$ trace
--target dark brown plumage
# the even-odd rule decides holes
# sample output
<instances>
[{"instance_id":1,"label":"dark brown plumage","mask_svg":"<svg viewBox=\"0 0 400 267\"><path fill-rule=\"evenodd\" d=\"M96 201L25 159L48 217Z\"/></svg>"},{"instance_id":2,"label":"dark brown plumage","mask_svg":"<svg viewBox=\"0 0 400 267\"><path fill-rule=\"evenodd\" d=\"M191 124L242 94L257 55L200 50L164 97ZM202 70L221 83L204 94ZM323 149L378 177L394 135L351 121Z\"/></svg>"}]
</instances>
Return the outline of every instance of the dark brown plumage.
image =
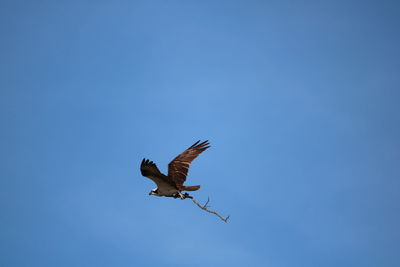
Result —
<instances>
[{"instance_id":1,"label":"dark brown plumage","mask_svg":"<svg viewBox=\"0 0 400 267\"><path fill-rule=\"evenodd\" d=\"M172 187L179 191L194 191L199 189L201 187L199 185L195 186L185 186L183 185L186 180L188 173L189 167L192 161L201 153L210 147L208 141L200 142L200 140L194 144L187 149L172 160L168 165L168 177L160 172L155 163L147 159L143 159L140 167L142 175L151 179L157 184L158 188L157 190L169 187ZM167 189L171 191L171 188Z\"/></svg>"},{"instance_id":2,"label":"dark brown plumage","mask_svg":"<svg viewBox=\"0 0 400 267\"><path fill-rule=\"evenodd\" d=\"M168 165L168 175L171 179L178 187L178 188L182 186L185 181L188 174L189 167L192 161L201 153L210 147L208 141L201 142L200 144L200 140L194 144L186 150L173 159Z\"/></svg>"}]
</instances>

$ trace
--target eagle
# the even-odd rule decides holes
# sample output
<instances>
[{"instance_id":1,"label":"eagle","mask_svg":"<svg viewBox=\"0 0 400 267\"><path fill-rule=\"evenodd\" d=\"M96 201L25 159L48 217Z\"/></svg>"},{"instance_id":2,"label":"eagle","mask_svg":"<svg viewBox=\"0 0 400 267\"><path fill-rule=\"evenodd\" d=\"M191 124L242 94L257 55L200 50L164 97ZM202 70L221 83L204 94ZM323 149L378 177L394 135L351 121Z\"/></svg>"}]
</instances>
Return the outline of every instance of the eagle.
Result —
<instances>
[{"instance_id":1,"label":"eagle","mask_svg":"<svg viewBox=\"0 0 400 267\"><path fill-rule=\"evenodd\" d=\"M144 158L141 163L140 168L142 175L150 179L156 183L157 187L149 192L149 195L171 197L184 199L187 197L191 197L186 193L182 195L182 191L195 191L200 189L200 185L190 186L185 186L183 185L186 180L188 173L190 163L201 153L210 147L208 140L201 142L199 140L172 160L168 165L168 175L163 175L154 162Z\"/></svg>"}]
</instances>

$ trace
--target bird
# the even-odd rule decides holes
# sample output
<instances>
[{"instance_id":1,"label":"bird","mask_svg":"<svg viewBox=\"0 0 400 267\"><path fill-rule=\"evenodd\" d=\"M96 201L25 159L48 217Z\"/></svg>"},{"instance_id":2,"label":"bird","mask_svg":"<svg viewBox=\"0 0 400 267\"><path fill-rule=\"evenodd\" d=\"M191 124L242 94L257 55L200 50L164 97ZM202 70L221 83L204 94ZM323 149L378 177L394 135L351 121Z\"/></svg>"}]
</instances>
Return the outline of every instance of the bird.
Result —
<instances>
[{"instance_id":1,"label":"bird","mask_svg":"<svg viewBox=\"0 0 400 267\"><path fill-rule=\"evenodd\" d=\"M140 168L141 174L156 183L157 187L149 192L149 195L158 196L170 197L184 199L188 197L193 198L188 193L182 194L182 191L195 191L200 189L200 185L190 186L185 186L183 185L187 177L190 164L197 156L210 147L208 140L202 142L199 140L173 159L168 165L168 175L161 173L156 164L148 159L144 158L141 163Z\"/></svg>"}]
</instances>

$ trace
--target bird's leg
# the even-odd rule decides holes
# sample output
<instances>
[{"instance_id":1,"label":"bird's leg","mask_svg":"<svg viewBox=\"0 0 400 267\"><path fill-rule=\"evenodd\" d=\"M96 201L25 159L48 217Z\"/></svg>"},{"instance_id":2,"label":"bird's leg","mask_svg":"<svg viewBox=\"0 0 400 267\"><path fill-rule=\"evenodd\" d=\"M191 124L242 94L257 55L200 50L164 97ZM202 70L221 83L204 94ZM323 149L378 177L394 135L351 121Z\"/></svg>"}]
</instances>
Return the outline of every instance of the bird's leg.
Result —
<instances>
[{"instance_id":1,"label":"bird's leg","mask_svg":"<svg viewBox=\"0 0 400 267\"><path fill-rule=\"evenodd\" d=\"M190 198L190 199L194 198L191 196L186 192L184 195L185 198Z\"/></svg>"},{"instance_id":2,"label":"bird's leg","mask_svg":"<svg viewBox=\"0 0 400 267\"><path fill-rule=\"evenodd\" d=\"M176 199L176 198L180 197L179 198L183 200L184 199L188 198L192 199L192 195L191 197L188 193L182 194L181 192L177 192L179 193L175 193L175 194L171 196Z\"/></svg>"}]
</instances>

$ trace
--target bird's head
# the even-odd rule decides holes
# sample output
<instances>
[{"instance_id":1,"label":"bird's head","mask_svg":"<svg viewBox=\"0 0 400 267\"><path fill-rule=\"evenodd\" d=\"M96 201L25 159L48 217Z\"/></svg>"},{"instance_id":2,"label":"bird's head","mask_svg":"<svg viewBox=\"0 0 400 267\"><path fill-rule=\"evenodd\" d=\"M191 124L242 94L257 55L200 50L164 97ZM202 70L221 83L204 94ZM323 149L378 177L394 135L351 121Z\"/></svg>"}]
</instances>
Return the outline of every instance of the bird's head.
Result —
<instances>
[{"instance_id":1,"label":"bird's head","mask_svg":"<svg viewBox=\"0 0 400 267\"><path fill-rule=\"evenodd\" d=\"M157 195L158 193L158 188L154 189L152 189L149 193L149 195Z\"/></svg>"}]
</instances>

